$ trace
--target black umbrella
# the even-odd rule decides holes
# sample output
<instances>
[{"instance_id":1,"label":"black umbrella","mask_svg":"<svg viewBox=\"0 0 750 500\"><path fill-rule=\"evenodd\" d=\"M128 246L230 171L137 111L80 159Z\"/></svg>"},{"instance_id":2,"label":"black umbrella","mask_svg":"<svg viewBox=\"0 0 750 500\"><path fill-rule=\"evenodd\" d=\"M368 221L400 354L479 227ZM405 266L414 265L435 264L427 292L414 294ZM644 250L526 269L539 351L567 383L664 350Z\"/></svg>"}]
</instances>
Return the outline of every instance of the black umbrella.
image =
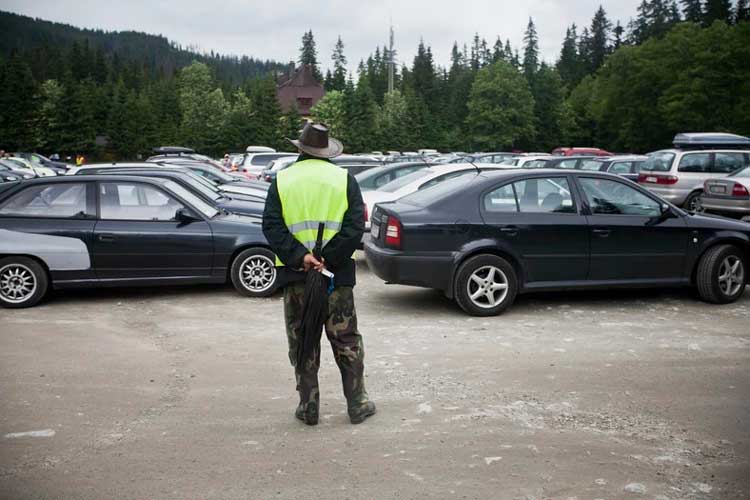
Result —
<instances>
[{"instance_id":1,"label":"black umbrella","mask_svg":"<svg viewBox=\"0 0 750 500\"><path fill-rule=\"evenodd\" d=\"M305 288L303 296L301 329L302 337L298 345L297 358L297 367L304 367L303 362L314 357L320 344L322 329L327 317L329 288L328 279L320 272L311 269L306 275ZM319 223L316 244L312 254L317 260L321 260L322 241L325 224Z\"/></svg>"}]
</instances>

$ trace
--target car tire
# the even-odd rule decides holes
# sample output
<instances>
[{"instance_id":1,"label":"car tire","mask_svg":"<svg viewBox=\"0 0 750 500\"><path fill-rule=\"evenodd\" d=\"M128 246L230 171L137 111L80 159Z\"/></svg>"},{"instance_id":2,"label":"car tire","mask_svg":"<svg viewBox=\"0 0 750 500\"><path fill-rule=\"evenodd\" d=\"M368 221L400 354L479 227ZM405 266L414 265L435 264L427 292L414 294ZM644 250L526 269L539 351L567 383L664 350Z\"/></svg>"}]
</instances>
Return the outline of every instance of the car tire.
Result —
<instances>
[{"instance_id":1,"label":"car tire","mask_svg":"<svg viewBox=\"0 0 750 500\"><path fill-rule=\"evenodd\" d=\"M717 304L726 304L734 302L740 298L745 290L747 279L747 273L745 257L740 249L733 245L724 244L713 247L704 253L699 262L696 274L696 288L701 299L707 302Z\"/></svg>"},{"instance_id":2,"label":"car tire","mask_svg":"<svg viewBox=\"0 0 750 500\"><path fill-rule=\"evenodd\" d=\"M493 316L501 313L507 309L514 301L518 291L518 280L514 267L504 259L496 255L488 254L483 254L469 258L458 269L454 283L454 297L461 308L467 313L474 316Z\"/></svg>"},{"instance_id":3,"label":"car tire","mask_svg":"<svg viewBox=\"0 0 750 500\"><path fill-rule=\"evenodd\" d=\"M683 204L683 208L688 211L693 212L697 212L700 207L701 209L701 202L702 192L693 192L688 196Z\"/></svg>"},{"instance_id":4,"label":"car tire","mask_svg":"<svg viewBox=\"0 0 750 500\"><path fill-rule=\"evenodd\" d=\"M240 294L250 297L266 297L272 295L276 290L278 282L278 274L275 264L275 255L270 250L260 247L252 247L244 250L237 255L233 261L230 272L231 281L234 287Z\"/></svg>"},{"instance_id":5,"label":"car tire","mask_svg":"<svg viewBox=\"0 0 750 500\"><path fill-rule=\"evenodd\" d=\"M39 303L45 295L49 286L49 280L45 269L36 261L27 257L13 256L0 259L0 306L7 308L22 308L31 307Z\"/></svg>"}]
</instances>

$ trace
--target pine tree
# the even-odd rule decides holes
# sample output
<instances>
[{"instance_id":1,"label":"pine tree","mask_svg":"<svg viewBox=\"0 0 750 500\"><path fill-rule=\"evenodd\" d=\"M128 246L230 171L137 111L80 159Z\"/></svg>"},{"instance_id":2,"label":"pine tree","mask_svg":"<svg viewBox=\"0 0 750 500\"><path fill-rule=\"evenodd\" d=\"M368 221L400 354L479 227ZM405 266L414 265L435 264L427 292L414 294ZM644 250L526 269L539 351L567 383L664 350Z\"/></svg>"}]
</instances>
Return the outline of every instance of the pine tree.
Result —
<instances>
[{"instance_id":1,"label":"pine tree","mask_svg":"<svg viewBox=\"0 0 750 500\"><path fill-rule=\"evenodd\" d=\"M60 106L64 90L57 80L47 80L41 84L38 94L35 100L32 127L32 131L33 139L32 146L36 151L50 152L54 152L60 142L60 117L63 112Z\"/></svg>"},{"instance_id":2,"label":"pine tree","mask_svg":"<svg viewBox=\"0 0 750 500\"><path fill-rule=\"evenodd\" d=\"M603 63L605 58L610 52L609 39L612 26L610 22L607 18L604 9L600 6L595 14L591 24L589 49L590 65L587 69L590 73L595 72Z\"/></svg>"},{"instance_id":3,"label":"pine tree","mask_svg":"<svg viewBox=\"0 0 750 500\"><path fill-rule=\"evenodd\" d=\"M681 0L683 14L686 22L702 23L704 14L703 11L702 0Z\"/></svg>"},{"instance_id":4,"label":"pine tree","mask_svg":"<svg viewBox=\"0 0 750 500\"><path fill-rule=\"evenodd\" d=\"M734 23L746 22L750 21L750 5L747 0L738 0L736 6L734 16Z\"/></svg>"},{"instance_id":5,"label":"pine tree","mask_svg":"<svg viewBox=\"0 0 750 500\"><path fill-rule=\"evenodd\" d=\"M530 17L524 37L524 50L523 67L524 73L528 81L531 82L539 66L539 54L538 35L532 18Z\"/></svg>"},{"instance_id":6,"label":"pine tree","mask_svg":"<svg viewBox=\"0 0 750 500\"><path fill-rule=\"evenodd\" d=\"M531 90L534 98L534 109L536 133L535 148L545 151L549 151L562 144L562 139L565 134L563 130L563 86L562 81L557 71L542 63L534 80L534 84Z\"/></svg>"},{"instance_id":7,"label":"pine tree","mask_svg":"<svg viewBox=\"0 0 750 500\"><path fill-rule=\"evenodd\" d=\"M31 127L34 98L37 92L36 85L30 67L20 55L14 52L0 70L0 122L0 138L3 144L3 148L8 151L27 149L33 140Z\"/></svg>"},{"instance_id":8,"label":"pine tree","mask_svg":"<svg viewBox=\"0 0 750 500\"><path fill-rule=\"evenodd\" d=\"M332 58L334 66L334 70L332 74L331 85L331 90L343 90L346 84L346 80L347 72L346 67L347 61L343 51L344 50L344 46L340 36L339 36L332 55Z\"/></svg>"},{"instance_id":9,"label":"pine tree","mask_svg":"<svg viewBox=\"0 0 750 500\"><path fill-rule=\"evenodd\" d=\"M270 75L254 82L253 88L250 96L252 108L254 113L253 118L256 129L256 141L262 145L273 147L279 147L286 146L280 132L280 125L282 121L282 112L277 97L276 83Z\"/></svg>"},{"instance_id":10,"label":"pine tree","mask_svg":"<svg viewBox=\"0 0 750 500\"><path fill-rule=\"evenodd\" d=\"M612 46L613 51L618 49L624 42L624 35L625 29L621 24L619 20L618 20L615 26L612 31L614 36Z\"/></svg>"},{"instance_id":11,"label":"pine tree","mask_svg":"<svg viewBox=\"0 0 750 500\"><path fill-rule=\"evenodd\" d=\"M299 131L303 128L302 118L295 104L283 115L283 126L282 137L295 138L299 136Z\"/></svg>"},{"instance_id":12,"label":"pine tree","mask_svg":"<svg viewBox=\"0 0 750 500\"><path fill-rule=\"evenodd\" d=\"M567 30L563 43L559 59L556 66L559 74L564 84L570 90L580 81L581 67L578 50L578 45L577 26L573 23Z\"/></svg>"},{"instance_id":13,"label":"pine tree","mask_svg":"<svg viewBox=\"0 0 750 500\"><path fill-rule=\"evenodd\" d=\"M732 19L732 2L729 0L706 0L704 21L705 25L709 26L715 21L723 21L729 23Z\"/></svg>"},{"instance_id":14,"label":"pine tree","mask_svg":"<svg viewBox=\"0 0 750 500\"><path fill-rule=\"evenodd\" d=\"M428 108L435 103L434 98L435 84L436 76L432 53L430 48L425 46L422 40L419 42L417 53L413 62L412 79L413 77L412 85L415 93L427 104Z\"/></svg>"},{"instance_id":15,"label":"pine tree","mask_svg":"<svg viewBox=\"0 0 750 500\"><path fill-rule=\"evenodd\" d=\"M322 81L322 76L320 72L319 65L317 58L317 50L312 31L312 29L304 33L302 39L302 45L300 49L300 54L299 63L303 65L310 65L312 69L313 74L318 81Z\"/></svg>"}]
</instances>

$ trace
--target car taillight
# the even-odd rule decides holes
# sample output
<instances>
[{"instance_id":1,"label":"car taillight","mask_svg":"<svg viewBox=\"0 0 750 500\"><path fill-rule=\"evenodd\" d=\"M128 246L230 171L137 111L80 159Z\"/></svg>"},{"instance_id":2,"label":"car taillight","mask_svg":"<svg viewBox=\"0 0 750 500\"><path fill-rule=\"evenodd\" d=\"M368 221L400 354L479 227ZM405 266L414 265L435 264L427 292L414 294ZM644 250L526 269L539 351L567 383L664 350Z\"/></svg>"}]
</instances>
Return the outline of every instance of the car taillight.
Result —
<instances>
[{"instance_id":1,"label":"car taillight","mask_svg":"<svg viewBox=\"0 0 750 500\"><path fill-rule=\"evenodd\" d=\"M402 226L399 220L395 217L389 216L387 219L385 231L385 244L392 247L397 248L401 248Z\"/></svg>"},{"instance_id":2,"label":"car taillight","mask_svg":"<svg viewBox=\"0 0 750 500\"><path fill-rule=\"evenodd\" d=\"M746 187L741 184L737 183L735 183L732 189L732 196L739 197L746 197L750 196L750 193Z\"/></svg>"},{"instance_id":3,"label":"car taillight","mask_svg":"<svg viewBox=\"0 0 750 500\"><path fill-rule=\"evenodd\" d=\"M369 212L368 207L366 203L363 203L364 207L364 220L366 223L369 219Z\"/></svg>"},{"instance_id":4,"label":"car taillight","mask_svg":"<svg viewBox=\"0 0 750 500\"><path fill-rule=\"evenodd\" d=\"M678 177L671 175L658 175L646 173L640 173L638 177L638 183L654 184L663 185L672 185L677 183L679 179Z\"/></svg>"}]
</instances>

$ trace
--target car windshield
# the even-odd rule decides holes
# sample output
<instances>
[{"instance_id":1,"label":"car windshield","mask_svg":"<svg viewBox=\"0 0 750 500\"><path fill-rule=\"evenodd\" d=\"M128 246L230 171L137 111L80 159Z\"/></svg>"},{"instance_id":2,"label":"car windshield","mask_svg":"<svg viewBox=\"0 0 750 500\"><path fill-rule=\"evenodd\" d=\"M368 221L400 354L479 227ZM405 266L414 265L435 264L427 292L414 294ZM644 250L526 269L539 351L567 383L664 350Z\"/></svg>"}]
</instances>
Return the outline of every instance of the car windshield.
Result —
<instances>
[{"instance_id":1,"label":"car windshield","mask_svg":"<svg viewBox=\"0 0 750 500\"><path fill-rule=\"evenodd\" d=\"M399 178L378 188L378 191L380 191L392 193L413 182L426 176L434 171L427 169L421 169L423 170L418 170L409 174Z\"/></svg>"},{"instance_id":2,"label":"car windshield","mask_svg":"<svg viewBox=\"0 0 750 500\"><path fill-rule=\"evenodd\" d=\"M471 170L469 170L455 177L436 184L427 188L405 196L399 199L399 202L420 206L424 206L439 200L447 196L454 194L464 186L471 182L479 174Z\"/></svg>"},{"instance_id":3,"label":"car windshield","mask_svg":"<svg viewBox=\"0 0 750 500\"><path fill-rule=\"evenodd\" d=\"M203 200L182 186L175 182L170 180L165 180L162 185L186 201L205 216L209 218L216 216L219 212L216 208L203 201Z\"/></svg>"},{"instance_id":4,"label":"car windshield","mask_svg":"<svg viewBox=\"0 0 750 500\"><path fill-rule=\"evenodd\" d=\"M674 152L664 151L657 151L647 155L648 157L641 166L641 170L645 171L662 172L666 172L670 170L675 156Z\"/></svg>"}]
</instances>

